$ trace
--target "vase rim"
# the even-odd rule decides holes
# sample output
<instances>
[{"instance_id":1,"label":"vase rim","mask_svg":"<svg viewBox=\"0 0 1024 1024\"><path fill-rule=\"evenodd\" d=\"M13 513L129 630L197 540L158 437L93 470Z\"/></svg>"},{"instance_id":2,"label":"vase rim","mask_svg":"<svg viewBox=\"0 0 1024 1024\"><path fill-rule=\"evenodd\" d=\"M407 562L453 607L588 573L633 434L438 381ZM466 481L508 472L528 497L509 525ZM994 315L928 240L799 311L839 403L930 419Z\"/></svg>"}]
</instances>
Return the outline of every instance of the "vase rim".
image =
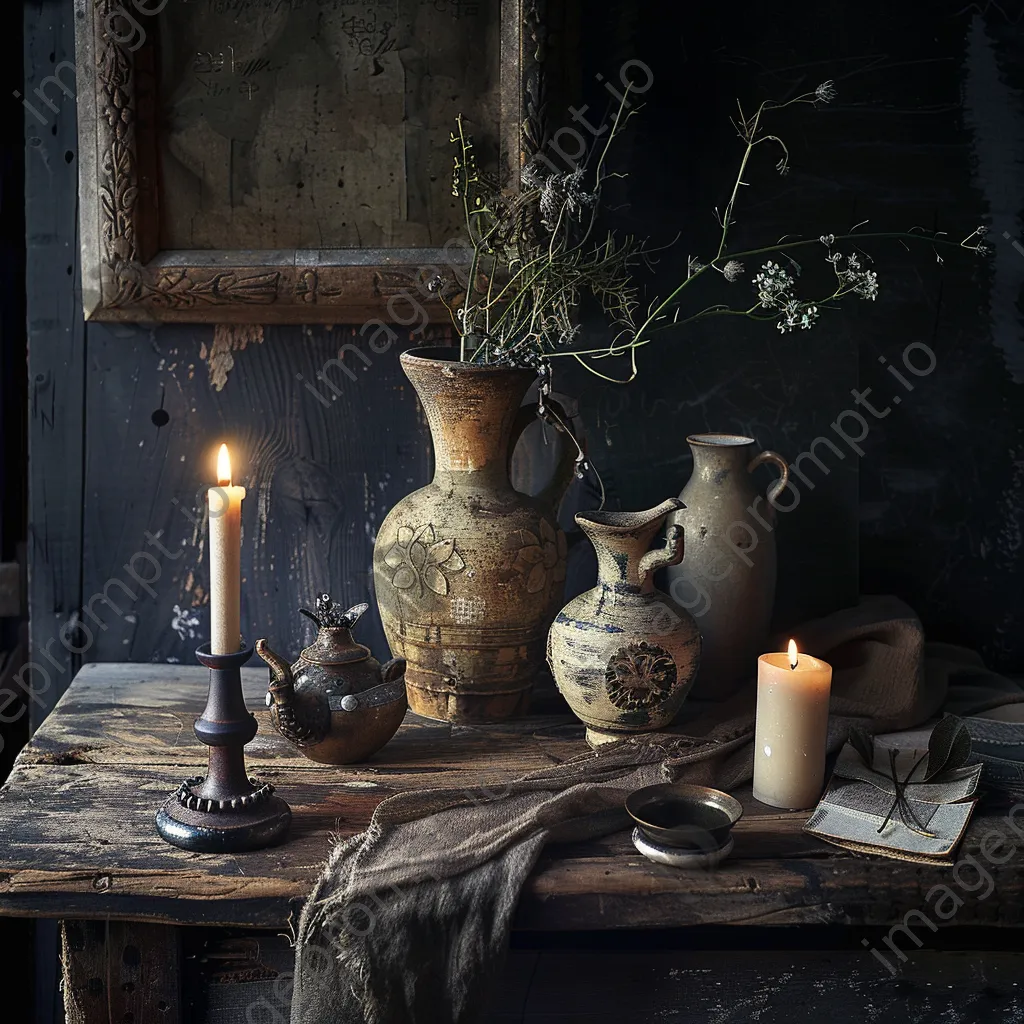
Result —
<instances>
[{"instance_id":1,"label":"vase rim","mask_svg":"<svg viewBox=\"0 0 1024 1024\"><path fill-rule=\"evenodd\" d=\"M686 439L690 445L701 445L709 447L740 447L757 443L755 438L745 435L717 432L688 435Z\"/></svg>"},{"instance_id":2,"label":"vase rim","mask_svg":"<svg viewBox=\"0 0 1024 1024\"><path fill-rule=\"evenodd\" d=\"M530 368L501 365L471 363L457 359L459 349L454 346L423 346L409 349L401 353L400 362L404 365L418 366L423 368L443 365L462 372L477 374L508 374L512 373L528 375L532 379L538 375Z\"/></svg>"},{"instance_id":3,"label":"vase rim","mask_svg":"<svg viewBox=\"0 0 1024 1024\"><path fill-rule=\"evenodd\" d=\"M672 513L686 508L685 503L678 498L669 498L655 507L642 511L590 511L576 513L575 520L580 526L594 526L602 528L610 532L627 533L649 526Z\"/></svg>"}]
</instances>

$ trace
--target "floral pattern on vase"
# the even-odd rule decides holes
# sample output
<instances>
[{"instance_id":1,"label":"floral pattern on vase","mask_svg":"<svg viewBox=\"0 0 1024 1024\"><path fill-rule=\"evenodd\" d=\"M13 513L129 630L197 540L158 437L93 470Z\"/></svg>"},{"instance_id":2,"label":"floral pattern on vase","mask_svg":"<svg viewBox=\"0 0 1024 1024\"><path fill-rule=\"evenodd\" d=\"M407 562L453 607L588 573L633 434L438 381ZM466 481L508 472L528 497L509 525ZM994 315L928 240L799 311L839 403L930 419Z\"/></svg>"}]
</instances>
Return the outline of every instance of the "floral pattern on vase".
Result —
<instances>
[{"instance_id":1,"label":"floral pattern on vase","mask_svg":"<svg viewBox=\"0 0 1024 1024\"><path fill-rule=\"evenodd\" d=\"M384 556L385 564L396 571L390 581L397 590L406 590L415 586L419 597L424 595L424 586L439 596L447 596L450 586L448 575L462 572L466 568L465 563L456 548L454 539L439 540L431 523L417 530L406 526L399 527L396 541Z\"/></svg>"},{"instance_id":2,"label":"floral pattern on vase","mask_svg":"<svg viewBox=\"0 0 1024 1024\"><path fill-rule=\"evenodd\" d=\"M611 657L605 672L605 678L608 685L608 698L615 706L627 711L656 707L668 699L674 690L677 679L676 665L670 653L658 645L642 641L621 648Z\"/></svg>"},{"instance_id":3,"label":"floral pattern on vase","mask_svg":"<svg viewBox=\"0 0 1024 1024\"><path fill-rule=\"evenodd\" d=\"M526 529L518 531L521 542L513 567L518 573L526 578L528 593L539 593L545 590L549 583L563 583L566 575L566 563L567 543L564 533L550 524L546 518L540 521L540 537Z\"/></svg>"}]
</instances>

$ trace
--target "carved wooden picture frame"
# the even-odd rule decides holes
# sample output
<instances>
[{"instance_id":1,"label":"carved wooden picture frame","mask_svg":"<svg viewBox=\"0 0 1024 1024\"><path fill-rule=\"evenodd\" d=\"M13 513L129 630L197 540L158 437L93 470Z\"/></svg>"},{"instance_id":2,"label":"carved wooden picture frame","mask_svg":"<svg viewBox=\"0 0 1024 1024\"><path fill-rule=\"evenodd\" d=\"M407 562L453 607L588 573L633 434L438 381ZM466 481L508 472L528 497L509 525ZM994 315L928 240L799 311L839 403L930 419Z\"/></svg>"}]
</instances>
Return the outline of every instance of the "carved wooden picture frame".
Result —
<instances>
[{"instance_id":1,"label":"carved wooden picture frame","mask_svg":"<svg viewBox=\"0 0 1024 1024\"><path fill-rule=\"evenodd\" d=\"M495 168L504 180L518 180L517 170L541 142L545 0L236 0L75 0L80 152L79 180L83 302L86 319L105 321L247 323L352 323L375 317L399 322L410 313L396 300L411 293L432 321L447 319L445 308L423 287L426 270L465 263L462 246L440 245L435 237L427 245L332 245L329 236L318 246L222 248L166 244L163 223L171 206L163 174L161 128L169 100L161 95L161 32L172 32L161 20L206 8L217 13L236 9L238 19L253 17L252 8L296 10L306 6L334 13L338 28L353 37L353 25L365 26L389 5L418 5L455 16L455 10L489 10L490 52L496 57L490 109L499 111L498 124L488 127ZM443 99L455 110L473 96L446 95ZM197 75L213 57L199 53ZM374 42L360 37L356 41L368 51ZM445 146L444 165L450 168L451 149ZM368 9L359 22L351 12ZM270 63L246 61L248 69ZM431 161L441 160L434 145ZM329 130L342 131L335 119ZM443 187L450 191L450 170ZM286 209L280 221L288 226Z\"/></svg>"}]
</instances>

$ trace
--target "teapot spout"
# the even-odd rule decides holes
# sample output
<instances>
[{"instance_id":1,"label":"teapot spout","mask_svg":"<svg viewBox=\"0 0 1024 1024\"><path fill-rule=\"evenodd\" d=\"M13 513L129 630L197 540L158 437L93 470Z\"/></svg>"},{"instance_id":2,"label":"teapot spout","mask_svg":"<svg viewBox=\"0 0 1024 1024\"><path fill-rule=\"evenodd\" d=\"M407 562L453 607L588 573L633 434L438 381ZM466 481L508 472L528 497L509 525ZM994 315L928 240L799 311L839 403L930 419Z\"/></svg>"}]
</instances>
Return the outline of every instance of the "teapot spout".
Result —
<instances>
[{"instance_id":1,"label":"teapot spout","mask_svg":"<svg viewBox=\"0 0 1024 1024\"><path fill-rule=\"evenodd\" d=\"M275 704L280 707L289 707L294 699L294 678L290 664L283 658L270 649L266 639L261 639L256 641L255 647L257 655L268 664L272 672L273 677L269 686L268 699L268 706Z\"/></svg>"},{"instance_id":2,"label":"teapot spout","mask_svg":"<svg viewBox=\"0 0 1024 1024\"><path fill-rule=\"evenodd\" d=\"M287 739L301 746L319 742L323 737L323 731L307 722L308 704L304 709L295 702L294 675L291 667L285 660L270 649L265 638L256 642L255 648L258 655L270 666L273 677L268 688L267 705L271 710L271 718L280 733Z\"/></svg>"}]
</instances>

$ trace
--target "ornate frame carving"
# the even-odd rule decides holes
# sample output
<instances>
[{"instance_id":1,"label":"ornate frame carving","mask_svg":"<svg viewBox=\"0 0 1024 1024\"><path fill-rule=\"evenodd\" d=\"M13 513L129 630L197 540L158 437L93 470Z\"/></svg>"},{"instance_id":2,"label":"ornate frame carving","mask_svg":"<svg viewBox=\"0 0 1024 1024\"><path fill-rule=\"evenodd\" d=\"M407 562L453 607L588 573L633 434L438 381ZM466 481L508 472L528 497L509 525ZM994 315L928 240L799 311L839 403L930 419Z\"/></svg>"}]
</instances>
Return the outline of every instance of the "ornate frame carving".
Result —
<instances>
[{"instance_id":1,"label":"ornate frame carving","mask_svg":"<svg viewBox=\"0 0 1024 1024\"><path fill-rule=\"evenodd\" d=\"M442 304L428 295L417 279L420 269L445 265L450 258L438 248L267 250L158 250L155 241L158 221L155 141L138 128L155 114L156 76L148 47L130 49L131 39L114 28L127 0L75 0L79 135L79 184L83 303L86 320L153 322L347 323L378 317L388 320L388 301L412 290L433 321L448 319ZM546 0L501 0L500 48L501 172L508 177L542 143Z\"/></svg>"}]
</instances>

